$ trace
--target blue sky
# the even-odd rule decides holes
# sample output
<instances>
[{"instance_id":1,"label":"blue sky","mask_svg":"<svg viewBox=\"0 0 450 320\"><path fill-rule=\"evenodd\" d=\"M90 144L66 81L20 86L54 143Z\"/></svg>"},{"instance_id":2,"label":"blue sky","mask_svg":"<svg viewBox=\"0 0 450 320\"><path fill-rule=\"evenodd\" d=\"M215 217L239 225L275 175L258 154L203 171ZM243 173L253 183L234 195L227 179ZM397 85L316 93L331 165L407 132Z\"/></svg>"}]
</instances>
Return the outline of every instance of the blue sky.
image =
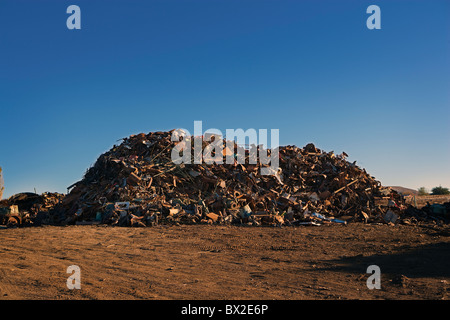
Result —
<instances>
[{"instance_id":1,"label":"blue sky","mask_svg":"<svg viewBox=\"0 0 450 320\"><path fill-rule=\"evenodd\" d=\"M301 147L310 142L327 151L344 152L385 185L399 185L415 189L419 187L450 186L450 0L397 1L336 0L332 1L218 0L102 1L96 0L44 1L0 0L0 166L4 169L5 197L24 191L66 191L66 187L79 180L100 154L108 150L121 138L137 133L182 128L193 130L194 120L203 120L203 129L280 129L280 145L294 144ZM370 30L366 27L367 7L376 3L381 9L381 30ZM76 3L81 9L81 30L68 30L66 7Z\"/></svg>"}]
</instances>

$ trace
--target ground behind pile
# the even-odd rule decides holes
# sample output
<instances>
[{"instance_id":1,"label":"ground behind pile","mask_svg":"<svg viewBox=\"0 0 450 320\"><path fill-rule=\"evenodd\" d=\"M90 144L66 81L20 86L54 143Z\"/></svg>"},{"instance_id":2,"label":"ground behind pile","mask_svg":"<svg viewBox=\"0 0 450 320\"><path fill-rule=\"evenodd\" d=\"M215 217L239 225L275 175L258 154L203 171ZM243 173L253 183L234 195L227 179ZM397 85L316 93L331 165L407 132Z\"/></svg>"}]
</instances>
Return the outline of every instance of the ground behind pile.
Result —
<instances>
[{"instance_id":1,"label":"ground behind pile","mask_svg":"<svg viewBox=\"0 0 450 320\"><path fill-rule=\"evenodd\" d=\"M73 226L61 227L49 226L0 230L2 239L0 243L0 299L221 299L287 300L292 299L448 299L450 292L450 240L448 228L433 226L396 225L396 226L357 223L348 225L326 225L319 227L257 227L196 225L160 226L149 228L126 228L106 226ZM81 290L69 290L66 285L67 276L66 270L69 265L78 265L81 269ZM378 265L381 270L381 290L369 290L366 285L368 265Z\"/></svg>"}]
</instances>

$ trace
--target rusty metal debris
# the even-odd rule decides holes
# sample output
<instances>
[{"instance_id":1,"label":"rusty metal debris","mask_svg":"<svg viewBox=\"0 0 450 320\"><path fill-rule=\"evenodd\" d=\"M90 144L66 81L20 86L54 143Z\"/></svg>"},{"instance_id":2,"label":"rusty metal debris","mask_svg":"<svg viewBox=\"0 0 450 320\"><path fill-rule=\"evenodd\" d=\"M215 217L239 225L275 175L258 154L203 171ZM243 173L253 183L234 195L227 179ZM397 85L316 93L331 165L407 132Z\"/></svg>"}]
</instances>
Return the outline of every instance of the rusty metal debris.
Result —
<instances>
[{"instance_id":1,"label":"rusty metal debris","mask_svg":"<svg viewBox=\"0 0 450 320\"><path fill-rule=\"evenodd\" d=\"M4 189L4 182L2 169L0 166L0 200L1 200L3 195Z\"/></svg>"},{"instance_id":2,"label":"rusty metal debris","mask_svg":"<svg viewBox=\"0 0 450 320\"><path fill-rule=\"evenodd\" d=\"M356 164L345 160L348 156L345 152L341 154L320 150L311 143L302 148L294 146L279 147L279 169L272 175L260 175L262 164L249 164L249 148L243 148L235 144L223 152L223 156L236 156L244 150L246 163L222 164L175 164L171 159L171 153L177 143L170 140L172 131L132 135L100 156L92 167L88 169L81 181L75 183L68 188L68 194L48 193L40 195L33 193L20 193L0 202L0 224L11 226L50 224L56 225L77 224L105 224L117 226L145 227L160 224L221 224L268 225L319 226L325 224L346 224L352 222L395 224L400 223L409 224L423 221L448 222L450 211L450 202L439 207L416 208L406 205L402 195L389 187L385 187ZM192 144L191 156L195 156L194 149ZM208 146L203 141L202 151Z\"/></svg>"},{"instance_id":3,"label":"rusty metal debris","mask_svg":"<svg viewBox=\"0 0 450 320\"><path fill-rule=\"evenodd\" d=\"M411 205L407 207L407 208L403 213L405 217L402 221L402 223L410 224L414 224L420 222L428 222L430 221L434 224L448 224L450 221L450 202L446 202L442 204L428 204L420 208L415 207Z\"/></svg>"},{"instance_id":4,"label":"rusty metal debris","mask_svg":"<svg viewBox=\"0 0 450 320\"><path fill-rule=\"evenodd\" d=\"M31 193L21 193L14 195L7 199L0 201L0 225L6 225L10 227L29 226L33 225L50 224L54 222L51 219L50 211L63 199L65 195L57 193L47 193L49 192L41 194Z\"/></svg>"},{"instance_id":5,"label":"rusty metal debris","mask_svg":"<svg viewBox=\"0 0 450 320\"><path fill-rule=\"evenodd\" d=\"M54 210L54 221L70 224L102 223L124 226L148 226L164 223L192 224L197 223L222 224L234 223L254 225L310 225L328 223L346 223L352 221L385 221L387 210L399 216L404 209L401 196L393 190L384 187L362 168L346 160L347 154L343 153L338 155L320 150L310 143L303 148L289 146L279 147L279 170L272 176L260 175L261 164L249 164L249 149L244 149L246 160L245 164L174 164L171 159L171 151L178 142L171 142L171 131L132 135L100 156L94 165L88 169L83 179L69 187L70 192ZM223 152L236 154L243 149L234 143L235 149ZM208 145L203 141L203 150Z\"/></svg>"}]
</instances>

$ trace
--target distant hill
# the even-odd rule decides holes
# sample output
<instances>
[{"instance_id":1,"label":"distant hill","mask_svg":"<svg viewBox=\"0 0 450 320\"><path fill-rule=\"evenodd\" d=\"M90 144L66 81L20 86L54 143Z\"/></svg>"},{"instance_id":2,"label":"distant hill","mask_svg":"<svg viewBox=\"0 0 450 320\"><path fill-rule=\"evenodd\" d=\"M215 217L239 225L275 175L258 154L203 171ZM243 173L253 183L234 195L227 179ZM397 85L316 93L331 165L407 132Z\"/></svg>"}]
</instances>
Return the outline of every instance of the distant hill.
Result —
<instances>
[{"instance_id":1,"label":"distant hill","mask_svg":"<svg viewBox=\"0 0 450 320\"><path fill-rule=\"evenodd\" d=\"M389 186L389 187L398 192L404 195L418 195L418 191L413 189L403 187L399 186Z\"/></svg>"}]
</instances>

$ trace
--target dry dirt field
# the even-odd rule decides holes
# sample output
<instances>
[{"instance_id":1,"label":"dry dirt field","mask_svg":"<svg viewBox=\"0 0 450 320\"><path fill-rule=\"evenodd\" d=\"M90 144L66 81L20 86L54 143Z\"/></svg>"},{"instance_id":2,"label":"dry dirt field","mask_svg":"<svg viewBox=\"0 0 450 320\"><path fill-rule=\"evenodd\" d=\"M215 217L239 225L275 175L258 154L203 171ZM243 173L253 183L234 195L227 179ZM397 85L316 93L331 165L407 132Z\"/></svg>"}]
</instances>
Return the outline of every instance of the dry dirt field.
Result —
<instances>
[{"instance_id":1,"label":"dry dirt field","mask_svg":"<svg viewBox=\"0 0 450 320\"><path fill-rule=\"evenodd\" d=\"M396 225L397 226L356 224L291 227L259 227L199 225L161 226L146 228L126 228L106 226L79 226L57 227L49 226L0 230L0 299L38 300L42 299L71 300L90 299L209 300L235 299L272 300L374 299L404 300L408 299L429 300L448 300L450 295L450 234L449 227ZM66 271L71 264L81 268L81 290L69 290L65 284L69 275ZM370 275L366 272L369 265L379 265L381 272L381 289L368 290L366 283Z\"/></svg>"}]
</instances>

